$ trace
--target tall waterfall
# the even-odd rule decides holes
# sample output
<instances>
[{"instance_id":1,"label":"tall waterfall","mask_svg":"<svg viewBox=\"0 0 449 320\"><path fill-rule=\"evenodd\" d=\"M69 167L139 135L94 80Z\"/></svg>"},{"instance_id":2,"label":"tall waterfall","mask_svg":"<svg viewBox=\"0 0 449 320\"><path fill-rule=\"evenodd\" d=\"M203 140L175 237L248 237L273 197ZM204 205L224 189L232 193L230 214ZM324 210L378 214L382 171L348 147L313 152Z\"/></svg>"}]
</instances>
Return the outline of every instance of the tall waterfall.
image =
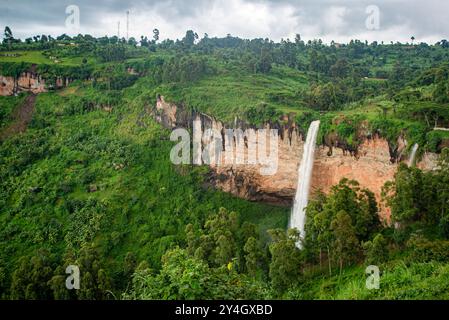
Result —
<instances>
[{"instance_id":1,"label":"tall waterfall","mask_svg":"<svg viewBox=\"0 0 449 320\"><path fill-rule=\"evenodd\" d=\"M317 137L320 125L320 121L313 121L309 128L304 149L303 157L299 168L298 181L298 185L290 220L290 228L295 228L299 230L301 239L303 239L305 234L304 230L305 224L305 210L308 204L309 194L314 161L314 157ZM301 243L298 243L298 247L301 247Z\"/></svg>"},{"instance_id":2,"label":"tall waterfall","mask_svg":"<svg viewBox=\"0 0 449 320\"><path fill-rule=\"evenodd\" d=\"M415 161L417 152L419 148L419 145L417 144L415 144L412 149L412 151L410 155L409 162L409 167L415 166L414 165Z\"/></svg>"}]
</instances>

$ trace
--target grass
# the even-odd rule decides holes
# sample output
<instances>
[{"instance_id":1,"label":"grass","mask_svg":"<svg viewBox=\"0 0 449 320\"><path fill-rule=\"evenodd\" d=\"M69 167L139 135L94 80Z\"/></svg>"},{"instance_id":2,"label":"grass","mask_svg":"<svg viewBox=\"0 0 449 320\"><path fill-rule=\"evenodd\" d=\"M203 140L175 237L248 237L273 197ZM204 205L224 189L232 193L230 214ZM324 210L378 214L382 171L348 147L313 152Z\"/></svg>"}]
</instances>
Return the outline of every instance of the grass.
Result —
<instances>
[{"instance_id":1,"label":"grass","mask_svg":"<svg viewBox=\"0 0 449 320\"><path fill-rule=\"evenodd\" d=\"M226 122L232 122L235 116L242 117L249 108L264 104L269 104L286 113L299 111L304 109L298 94L299 90L307 87L307 81L305 77L301 72L282 67L274 67L273 71L270 75L253 74L247 73L243 74L237 70L220 70L217 75L209 76L197 82L173 86L174 85L164 85L157 89L170 101L182 101L189 106L210 114Z\"/></svg>"},{"instance_id":2,"label":"grass","mask_svg":"<svg viewBox=\"0 0 449 320\"><path fill-rule=\"evenodd\" d=\"M77 66L82 64L84 57L65 57L57 59L57 63L55 59L51 59L42 51L37 50L35 51L18 51L4 52L0 52L0 62L23 62L37 64L59 65L68 66ZM95 62L95 59L87 57L87 63L91 63ZM8 55L18 55L16 56L6 56Z\"/></svg>"},{"instance_id":3,"label":"grass","mask_svg":"<svg viewBox=\"0 0 449 320\"><path fill-rule=\"evenodd\" d=\"M14 111L24 100L26 96L27 95L23 94L18 97L10 96L0 96L0 131L13 120L13 117Z\"/></svg>"},{"instance_id":4,"label":"grass","mask_svg":"<svg viewBox=\"0 0 449 320\"><path fill-rule=\"evenodd\" d=\"M23 62L39 64L50 64L55 63L43 54L43 51L12 51L10 52L0 52L0 61L7 62ZM18 55L16 56L6 56L8 55Z\"/></svg>"},{"instance_id":5,"label":"grass","mask_svg":"<svg viewBox=\"0 0 449 320\"><path fill-rule=\"evenodd\" d=\"M361 266L350 267L344 268L340 276L338 270L333 271L338 274L330 277L323 270L323 273L317 272L306 275L303 285L291 291L286 298L299 299L328 300L408 300L449 299L449 263L437 262L422 263L414 262L406 264L401 260L394 260L385 265L380 266L380 288L371 290L366 287L367 276L365 273L365 267Z\"/></svg>"}]
</instances>

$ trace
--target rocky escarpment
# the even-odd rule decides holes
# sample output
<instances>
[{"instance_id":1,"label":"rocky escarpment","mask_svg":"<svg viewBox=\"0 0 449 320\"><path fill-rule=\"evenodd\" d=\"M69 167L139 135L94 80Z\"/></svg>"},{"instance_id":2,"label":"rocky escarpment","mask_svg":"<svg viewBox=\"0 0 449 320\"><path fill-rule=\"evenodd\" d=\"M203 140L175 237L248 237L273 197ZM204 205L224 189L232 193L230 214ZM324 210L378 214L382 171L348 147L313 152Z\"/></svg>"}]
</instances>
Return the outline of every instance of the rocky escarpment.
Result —
<instances>
[{"instance_id":1,"label":"rocky escarpment","mask_svg":"<svg viewBox=\"0 0 449 320\"><path fill-rule=\"evenodd\" d=\"M291 205L297 188L298 168L302 157L304 146L303 137L294 123L286 123L286 125L277 127L279 133L278 146L278 166L275 175L261 175L261 165L235 164L228 165L224 164L212 165L212 173L211 182L218 188L224 191L252 201L262 201L286 205ZM392 156L388 141L376 135L368 138L359 146L356 154L349 152L340 148L333 148L331 153L329 147L319 146L316 151L314 168L312 180L312 190L320 189L327 192L343 178L358 180L362 188L367 188L374 193L379 203L381 203L381 191L385 183L394 179L394 175L400 162L392 159L404 159L406 140L398 139L398 147ZM214 129L222 132L227 126L211 117L203 114L187 110L181 106L165 102L163 97L158 97L156 105L152 112L155 119L166 127L172 129L178 127L191 128L194 120L200 121L203 132L207 129ZM437 157L433 154L425 154L421 162L416 165L422 169L429 170L435 167ZM389 210L381 205L381 213L385 219L389 219ZM247 157L249 147L246 143L242 156ZM224 143L223 148L224 157L227 151ZM243 130L250 129L248 125L243 125ZM236 151L233 156L237 156ZM267 129L271 126L267 125Z\"/></svg>"},{"instance_id":2,"label":"rocky escarpment","mask_svg":"<svg viewBox=\"0 0 449 320\"><path fill-rule=\"evenodd\" d=\"M276 173L272 175L261 175L262 164L236 164L226 165L224 159L229 155L224 142L220 164L212 164L213 174L210 181L218 188L245 199L290 205L296 189L297 169L301 160L304 145L301 133L293 124L287 124L279 128L278 151L279 159ZM165 102L163 97L159 97L153 113L154 119L167 128L192 128L193 121L200 121L203 132L208 129L212 129L222 133L228 126L205 114L193 111L188 111L184 108ZM245 147L241 150L237 150L234 140L234 145L232 158L249 159L249 150L248 141L245 140ZM236 120L239 129L250 131L256 129ZM269 125L263 129L270 129ZM225 136L222 141L226 141Z\"/></svg>"},{"instance_id":3,"label":"rocky escarpment","mask_svg":"<svg viewBox=\"0 0 449 320\"><path fill-rule=\"evenodd\" d=\"M70 79L61 77L56 78L56 80L53 85L47 82L43 77L36 73L31 71L22 73L19 77L4 76L0 75L0 96L9 96L23 92L30 92L34 94L37 94L45 92L49 89L54 89L61 88L66 86L70 83Z\"/></svg>"}]
</instances>

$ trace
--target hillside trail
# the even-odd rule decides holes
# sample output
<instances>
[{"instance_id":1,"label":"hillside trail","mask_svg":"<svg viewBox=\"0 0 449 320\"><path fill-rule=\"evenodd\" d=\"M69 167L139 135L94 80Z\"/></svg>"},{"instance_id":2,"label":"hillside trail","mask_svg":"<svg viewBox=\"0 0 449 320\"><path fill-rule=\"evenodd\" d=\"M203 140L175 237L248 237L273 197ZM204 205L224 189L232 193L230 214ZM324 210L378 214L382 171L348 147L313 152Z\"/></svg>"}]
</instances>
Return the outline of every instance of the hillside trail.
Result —
<instances>
[{"instance_id":1,"label":"hillside trail","mask_svg":"<svg viewBox=\"0 0 449 320\"><path fill-rule=\"evenodd\" d=\"M4 140L14 135L25 132L30 121L31 121L34 111L35 107L36 95L32 94L27 96L25 100L20 107L16 108L14 112L13 118L13 122L3 130L0 133L0 141Z\"/></svg>"}]
</instances>

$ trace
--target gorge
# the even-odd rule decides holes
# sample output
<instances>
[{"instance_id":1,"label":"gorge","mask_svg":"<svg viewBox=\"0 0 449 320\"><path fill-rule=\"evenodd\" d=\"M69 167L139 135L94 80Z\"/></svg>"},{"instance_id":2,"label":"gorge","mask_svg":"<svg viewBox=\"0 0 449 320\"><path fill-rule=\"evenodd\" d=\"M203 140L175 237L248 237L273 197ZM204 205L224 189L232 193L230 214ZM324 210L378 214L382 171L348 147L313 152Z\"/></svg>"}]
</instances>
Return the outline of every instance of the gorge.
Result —
<instances>
[{"instance_id":1,"label":"gorge","mask_svg":"<svg viewBox=\"0 0 449 320\"><path fill-rule=\"evenodd\" d=\"M408 163L409 158L404 156L407 152L407 143L403 138L398 138L398 149L395 153L404 155L397 161L392 161L391 149L387 140L377 134L367 137L359 147L356 156L343 149L320 145L316 147L315 156L309 159L313 159L313 170L310 174L310 193L320 189L327 194L333 185L338 184L342 178L359 181L361 187L371 190L376 196L382 221L390 221L390 211L382 202L381 192L384 185L387 181L393 180L400 162ZM260 165L219 165L211 166L212 174L209 180L215 187L239 197L252 201L259 201L286 206L291 206L302 179L298 179L300 163L306 153L306 144L303 140L303 135L293 121L287 120L284 125L274 125L266 124L265 128L276 127L279 131L278 148L279 152L278 171L272 176L266 176L260 175ZM210 116L199 112L191 111L181 105L166 102L163 96L158 96L156 104L150 112L154 119L170 130L178 127L191 128L194 119L201 122L202 130L213 129L224 133L224 129L230 127ZM432 170L436 165L437 155L432 153L425 153L422 158L416 165L419 169ZM241 121L236 120L233 126L243 130L252 129L249 125ZM248 146L246 145L242 156L246 158L248 154ZM316 122L313 129L315 135L318 131ZM412 155L416 157L417 149ZM294 210L301 212L298 208Z\"/></svg>"},{"instance_id":2,"label":"gorge","mask_svg":"<svg viewBox=\"0 0 449 320\"><path fill-rule=\"evenodd\" d=\"M371 136L367 136L359 146L356 155L334 145L317 145L313 159L313 169L310 174L310 183L299 176L298 170L303 155L308 155L308 148L301 131L294 122L286 116L282 124L265 124L264 129L276 128L279 132L278 147L279 158L277 172L272 176L265 176L260 173L261 165L236 164L228 165L211 165L212 173L209 178L209 183L221 190L251 201L258 201L285 206L290 206L295 202L299 206L293 210L301 213L300 204L294 198L305 199L305 195L297 195L298 186L309 184L311 193L319 189L326 193L343 178L358 181L362 188L367 188L373 192L379 205L382 219L388 221L390 216L389 209L382 204L381 197L382 188L385 183L392 180L400 162L410 164L415 163L418 149L417 144L411 149L410 157L405 157L408 148L407 143L402 137L398 139L398 149L394 153L401 155L397 161L392 161L391 149L387 140L375 133ZM218 130L224 134L225 129L232 127L243 130L251 130L255 128L237 118L232 125L225 124L211 116L203 113L190 110L182 105L166 102L163 96L158 96L155 106L147 108L147 112L158 122L166 128L173 129L180 127L191 129L194 120L201 124L201 128L203 132L208 129ZM22 92L40 93L46 92L49 87L41 76L30 72L21 74L18 78L0 76L0 95L7 96ZM415 166L424 170L432 170L436 165L437 155L432 153L425 153ZM70 83L69 79L58 78L56 82L57 87L63 87ZM248 158L248 145L246 140L245 148L240 158ZM298 226L302 225L301 220L294 219L294 224ZM226 156L226 143L223 147L223 156ZM318 130L314 131L317 135Z\"/></svg>"}]
</instances>

